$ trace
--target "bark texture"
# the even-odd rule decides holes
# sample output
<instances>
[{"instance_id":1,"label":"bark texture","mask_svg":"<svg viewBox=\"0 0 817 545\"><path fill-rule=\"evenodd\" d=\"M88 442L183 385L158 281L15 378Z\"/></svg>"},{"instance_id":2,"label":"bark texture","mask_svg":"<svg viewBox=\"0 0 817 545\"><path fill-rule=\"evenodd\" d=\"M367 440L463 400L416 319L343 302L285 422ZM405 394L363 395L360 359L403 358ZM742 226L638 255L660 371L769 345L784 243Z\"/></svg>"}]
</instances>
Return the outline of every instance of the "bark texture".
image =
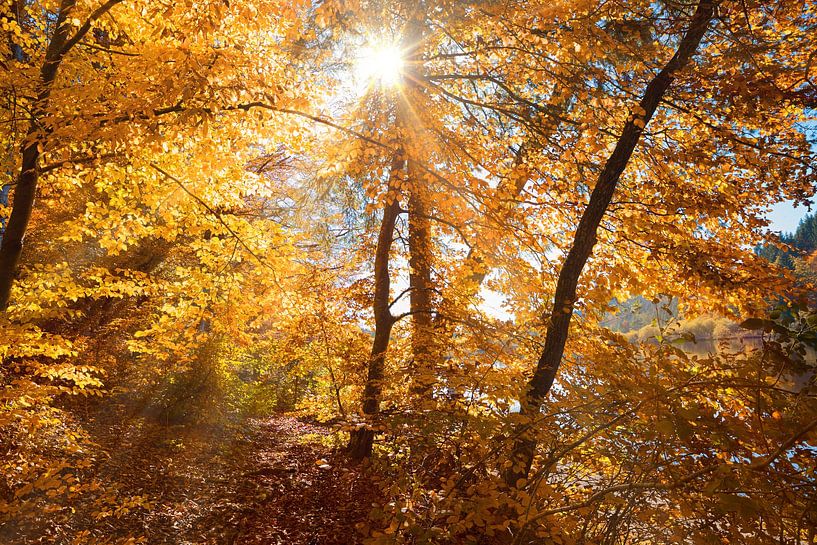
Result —
<instances>
[{"instance_id":1,"label":"bark texture","mask_svg":"<svg viewBox=\"0 0 817 545\"><path fill-rule=\"evenodd\" d=\"M40 70L37 99L32 110L32 116L22 149L21 169L16 181L11 213L0 243L0 312L4 312L8 307L10 295L23 247L23 243L33 209L39 175L39 162L48 128L42 126L40 121L47 109L52 87L63 59L68 52L86 35L94 21L122 0L110 0L95 10L80 28L72 36L69 16L75 7L75 0L62 0L56 20L54 33L46 49L44 60Z\"/></svg>"},{"instance_id":2,"label":"bark texture","mask_svg":"<svg viewBox=\"0 0 817 545\"><path fill-rule=\"evenodd\" d=\"M395 319L390 310L390 250L392 244L395 224L400 208L397 196L392 193L392 181L403 172L405 162L402 152L397 152L393 161L390 174L389 189L377 240L374 265L374 276L375 280L373 306L375 329L363 398L363 414L370 418L379 413L386 354L390 340L391 332ZM348 448L349 454L355 461L371 456L375 431L369 427L362 427L352 431Z\"/></svg>"},{"instance_id":3,"label":"bark texture","mask_svg":"<svg viewBox=\"0 0 817 545\"><path fill-rule=\"evenodd\" d=\"M427 163L422 138L416 128L423 125L415 119L416 113L422 110L422 45L425 29L423 6L422 1L414 8L415 12L408 22L403 42L405 64L402 100L398 109L399 122L403 130L406 148L412 161L407 164L410 187L408 200L409 286L410 309L412 320L411 348L412 352L412 390L414 406L420 407L432 401L434 384L436 380L435 366L432 357L434 339L432 317L433 304L432 291L432 237L430 221L430 195L424 178L416 163Z\"/></svg>"},{"instance_id":4,"label":"bark texture","mask_svg":"<svg viewBox=\"0 0 817 545\"><path fill-rule=\"evenodd\" d=\"M431 355L433 350L432 296L431 269L431 249L430 224L426 207L425 192L415 186L408 201L409 227L409 255L410 311L412 315L413 327L411 343L413 366L413 384L412 389L418 401L422 402L431 399L435 379L435 372Z\"/></svg>"},{"instance_id":5,"label":"bark texture","mask_svg":"<svg viewBox=\"0 0 817 545\"><path fill-rule=\"evenodd\" d=\"M536 441L529 432L544 400L552 386L562 360L575 303L578 280L595 244L598 226L610 203L621 175L625 169L639 140L643 129L653 116L662 98L670 86L677 72L686 66L697 49L715 13L715 2L711 0L700 0L690 24L673 57L648 84L640 102L643 115L634 115L626 124L612 153L599 176L575 233L573 243L559 273L554 299L550 311L545 345L526 390L521 400L521 411L529 422L518 427L511 457L514 464L505 474L506 485L516 486L519 480L527 479L536 449Z\"/></svg>"}]
</instances>

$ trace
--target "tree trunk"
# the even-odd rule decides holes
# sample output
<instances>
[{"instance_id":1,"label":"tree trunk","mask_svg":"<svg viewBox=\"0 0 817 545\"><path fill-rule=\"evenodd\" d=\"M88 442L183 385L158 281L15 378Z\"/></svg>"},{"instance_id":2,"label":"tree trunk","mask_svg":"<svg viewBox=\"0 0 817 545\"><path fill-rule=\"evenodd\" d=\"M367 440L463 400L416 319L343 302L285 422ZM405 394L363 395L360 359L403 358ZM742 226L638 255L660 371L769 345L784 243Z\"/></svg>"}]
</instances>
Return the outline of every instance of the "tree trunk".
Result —
<instances>
[{"instance_id":1,"label":"tree trunk","mask_svg":"<svg viewBox=\"0 0 817 545\"><path fill-rule=\"evenodd\" d=\"M512 487L521 479L527 479L536 449L537 443L530 430L546 396L550 391L562 359L575 303L578 280L596 242L597 228L610 203L620 177L627 165L644 128L654 114L661 99L669 87L677 71L685 66L697 49L716 10L713 0L700 0L689 27L681 41L675 55L649 83L640 102L641 115L633 115L626 124L614 150L608 159L599 177L577 228L572 246L559 273L554 299L550 311L550 319L544 347L533 375L521 400L521 411L527 422L518 426L511 457L513 464L504 475L506 484Z\"/></svg>"},{"instance_id":2,"label":"tree trunk","mask_svg":"<svg viewBox=\"0 0 817 545\"><path fill-rule=\"evenodd\" d=\"M411 349L412 353L412 381L411 390L413 400L422 404L431 400L436 376L431 358L433 337L431 263L432 245L429 212L429 192L420 169L416 168L414 162L425 162L422 139L415 129L419 125L415 118L416 112L422 109L421 94L422 43L425 32L423 2L414 6L414 12L408 21L402 41L402 46L405 62L402 93L398 103L397 120L403 133L404 142L409 158L407 169L410 185L408 200L409 292L412 321Z\"/></svg>"},{"instance_id":3,"label":"tree trunk","mask_svg":"<svg viewBox=\"0 0 817 545\"><path fill-rule=\"evenodd\" d=\"M398 151L393 159L385 204L377 241L374 265L374 273L375 279L373 308L375 324L375 331L364 392L362 409L365 416L372 417L379 412L386 353L389 345L392 327L395 320L390 310L390 279L389 272L390 252L395 224L400 208L397 195L392 192L392 181L403 172L405 162L402 151ZM351 459L360 460L371 455L374 437L374 430L367 426L351 431L348 449Z\"/></svg>"},{"instance_id":4,"label":"tree trunk","mask_svg":"<svg viewBox=\"0 0 817 545\"><path fill-rule=\"evenodd\" d=\"M411 339L413 380L412 391L416 399L421 405L431 399L436 376L432 358L433 328L432 320L431 243L430 223L426 206L426 195L414 177L414 185L408 203L409 227L409 268L410 308L413 324L413 330Z\"/></svg>"},{"instance_id":5,"label":"tree trunk","mask_svg":"<svg viewBox=\"0 0 817 545\"><path fill-rule=\"evenodd\" d=\"M76 0L62 0L56 20L54 33L46 49L45 56L40 72L37 99L32 109L32 116L22 150L21 169L16 181L11 214L0 242L0 312L4 312L8 306L11 290L22 251L24 239L33 208L39 174L38 169L43 143L41 139L48 130L42 127L40 121L47 109L52 86L64 57L89 31L93 22L107 12L115 5L124 0L109 0L95 10L91 14L74 35L70 36L71 25L68 21L70 13L75 8Z\"/></svg>"},{"instance_id":6,"label":"tree trunk","mask_svg":"<svg viewBox=\"0 0 817 545\"><path fill-rule=\"evenodd\" d=\"M5 311L8 306L10 294L23 246L24 237L32 212L38 178L38 165L41 152L41 144L40 140L42 129L39 124L39 119L47 108L52 85L64 56L71 26L67 21L69 13L75 6L75 0L63 0L60 5L54 34L48 45L40 72L38 95L22 150L22 164L15 186L11 215L5 228L0 246L0 311Z\"/></svg>"}]
</instances>

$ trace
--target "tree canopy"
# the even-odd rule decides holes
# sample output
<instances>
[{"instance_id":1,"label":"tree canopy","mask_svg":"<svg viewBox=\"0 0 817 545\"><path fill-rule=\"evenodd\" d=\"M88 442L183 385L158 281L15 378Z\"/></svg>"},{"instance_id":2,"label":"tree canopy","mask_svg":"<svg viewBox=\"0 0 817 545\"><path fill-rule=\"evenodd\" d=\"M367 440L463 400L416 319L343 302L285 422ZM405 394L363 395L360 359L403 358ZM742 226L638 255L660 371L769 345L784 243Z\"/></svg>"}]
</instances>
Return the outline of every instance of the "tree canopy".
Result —
<instances>
[{"instance_id":1,"label":"tree canopy","mask_svg":"<svg viewBox=\"0 0 817 545\"><path fill-rule=\"evenodd\" d=\"M794 234L774 234L767 214L777 203L809 204L817 189L815 114L817 110L817 3L791 0L587 0L571 1L326 0L314 2L271 0L6 0L0 7L4 51L0 57L0 381L0 540L12 543L174 543L183 539L156 534L168 487L132 477L138 467L167 469L164 457L219 436L226 443L260 445L272 435L259 422L276 414L272 430L299 435L275 445L274 457L316 457L314 468L263 469L286 489L301 481L338 495L364 490L335 534L315 532L313 543L794 544L817 542L817 392L813 254L817 247L817 215L805 216ZM752 330L756 345L697 353L682 345L695 337L668 324L679 312L689 319L720 319L722 328ZM224 447L225 464L249 476L272 455ZM210 542L254 542L261 534L223 514L238 529ZM619 332L646 326L640 304L650 302L651 342L633 342Z\"/></svg>"}]
</instances>

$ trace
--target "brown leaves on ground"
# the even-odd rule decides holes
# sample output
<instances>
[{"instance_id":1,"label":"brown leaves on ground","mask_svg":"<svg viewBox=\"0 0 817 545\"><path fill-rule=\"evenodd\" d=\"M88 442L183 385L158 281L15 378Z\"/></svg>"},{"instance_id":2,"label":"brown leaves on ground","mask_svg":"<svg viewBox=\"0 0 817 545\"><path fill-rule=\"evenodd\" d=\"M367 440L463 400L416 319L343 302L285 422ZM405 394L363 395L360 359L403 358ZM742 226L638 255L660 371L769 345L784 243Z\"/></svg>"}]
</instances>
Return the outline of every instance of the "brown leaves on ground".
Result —
<instances>
[{"instance_id":1,"label":"brown leaves on ground","mask_svg":"<svg viewBox=\"0 0 817 545\"><path fill-rule=\"evenodd\" d=\"M355 523L364 520L375 498L372 483L355 467L348 465L341 453L331 451L318 440L329 434L326 428L305 423L291 417L276 416L253 422L256 429L252 459L254 470L247 477L239 494L248 499L248 505L233 544L273 544L346 545L359 542L361 537L354 528Z\"/></svg>"},{"instance_id":2,"label":"brown leaves on ground","mask_svg":"<svg viewBox=\"0 0 817 545\"><path fill-rule=\"evenodd\" d=\"M276 415L260 419L252 419L233 426L187 424L167 427L139 419L126 426L105 426L98 435L108 455L94 469L95 477L111 495L111 505L118 505L127 497L145 498L145 508L99 513L99 501L87 496L72 500L70 517L62 521L42 515L23 533L0 526L0 542L10 545L26 543L71 543L75 538L108 540L121 544L132 538L149 545L300 545L345 545L357 543L362 539L354 524L364 521L375 497L375 489L358 467L349 464L342 453L329 446L330 428L303 422L291 416Z\"/></svg>"}]
</instances>

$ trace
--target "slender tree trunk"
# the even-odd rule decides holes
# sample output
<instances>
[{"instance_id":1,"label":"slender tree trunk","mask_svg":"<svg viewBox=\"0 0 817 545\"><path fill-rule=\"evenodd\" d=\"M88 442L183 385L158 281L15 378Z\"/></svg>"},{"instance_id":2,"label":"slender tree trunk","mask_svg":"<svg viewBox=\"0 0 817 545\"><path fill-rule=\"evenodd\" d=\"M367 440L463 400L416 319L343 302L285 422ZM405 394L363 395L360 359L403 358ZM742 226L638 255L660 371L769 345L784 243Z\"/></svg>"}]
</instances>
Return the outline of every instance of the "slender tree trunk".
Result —
<instances>
[{"instance_id":1,"label":"slender tree trunk","mask_svg":"<svg viewBox=\"0 0 817 545\"><path fill-rule=\"evenodd\" d=\"M373 311L375 322L375 331L364 392L362 409L367 418L379 413L386 353L389 345L391 332L395 320L390 310L390 279L389 272L390 254L395 224L400 208L397 196L392 193L392 181L403 172L405 162L402 152L398 150L391 165L389 188L378 235L374 265L375 284L374 289ZM369 427L362 427L351 432L348 450L351 457L356 461L371 456L375 431Z\"/></svg>"},{"instance_id":2,"label":"slender tree trunk","mask_svg":"<svg viewBox=\"0 0 817 545\"><path fill-rule=\"evenodd\" d=\"M578 280L596 242L597 228L610 203L621 175L625 169L637 144L643 129L652 117L660 101L672 82L676 73L686 65L697 49L714 14L715 0L700 0L690 25L672 58L648 85L640 102L641 111L635 114L626 124L614 150L608 159L599 177L577 228L572 246L559 273L554 299L550 311L550 319L544 347L533 375L521 400L521 411L528 421L518 426L511 457L513 464L504 476L506 484L515 487L520 479L527 479L537 445L530 428L552 386L562 359L575 303Z\"/></svg>"},{"instance_id":3,"label":"slender tree trunk","mask_svg":"<svg viewBox=\"0 0 817 545\"><path fill-rule=\"evenodd\" d=\"M33 207L37 178L36 166L39 155L36 141L25 146L23 151L22 172L18 177L15 188L11 216L3 233L2 244L0 244L0 311L5 311L8 306L11 290L22 251L24 237Z\"/></svg>"},{"instance_id":4,"label":"slender tree trunk","mask_svg":"<svg viewBox=\"0 0 817 545\"><path fill-rule=\"evenodd\" d=\"M67 21L68 16L75 6L75 0L63 0L60 5L53 37L48 45L40 71L38 95L22 150L22 160L21 169L16 181L11 214L5 229L0 246L0 311L5 311L8 305L10 294L23 246L24 237L32 212L38 178L38 165L41 152L41 144L40 139L44 130L40 125L39 119L47 108L52 86L65 53L65 46L68 41L71 26Z\"/></svg>"},{"instance_id":5,"label":"slender tree trunk","mask_svg":"<svg viewBox=\"0 0 817 545\"><path fill-rule=\"evenodd\" d=\"M33 208L39 175L38 168L43 145L42 137L49 133L49 128L41 126L41 120L48 107L51 90L63 58L90 30L93 22L123 0L108 0L91 13L88 18L72 36L69 15L75 8L76 0L62 0L56 20L54 33L46 49L44 60L40 72L36 101L32 109L32 117L22 149L21 169L16 181L11 213L0 243L0 312L4 312L8 306L11 290L22 251L24 239Z\"/></svg>"},{"instance_id":6,"label":"slender tree trunk","mask_svg":"<svg viewBox=\"0 0 817 545\"><path fill-rule=\"evenodd\" d=\"M341 391L341 386L338 381L335 374L334 369L331 363L332 358L332 354L329 348L329 342L324 320L322 316L319 318L323 339L326 360L325 365L330 375L333 391L334 389L336 403L338 407L338 410L342 418L346 418L346 412L342 402Z\"/></svg>"},{"instance_id":7,"label":"slender tree trunk","mask_svg":"<svg viewBox=\"0 0 817 545\"><path fill-rule=\"evenodd\" d=\"M412 391L418 401L422 403L430 400L436 378L432 355L433 343L431 261L431 240L430 225L426 203L426 193L418 186L415 178L415 185L409 198L408 205L409 222L410 310L412 315L413 327L411 342L413 379Z\"/></svg>"},{"instance_id":8,"label":"slender tree trunk","mask_svg":"<svg viewBox=\"0 0 817 545\"><path fill-rule=\"evenodd\" d=\"M24 8L23 0L14 0L12 3L12 13L18 25L26 32L28 32L29 26L26 21L27 17ZM21 46L15 42L14 37L9 37L10 58L19 62L25 62L26 57ZM8 207L10 192L13 184L8 183L0 187L0 205ZM12 163L15 155L17 151L12 142L11 138L7 150L8 156ZM6 227L6 218L0 219L0 242ZM9 177L12 175L12 170L8 171Z\"/></svg>"},{"instance_id":9,"label":"slender tree trunk","mask_svg":"<svg viewBox=\"0 0 817 545\"><path fill-rule=\"evenodd\" d=\"M429 215L429 192L423 177L410 160L407 165L411 192L408 197L409 294L412 323L411 349L412 353L412 383L411 388L413 400L421 405L431 400L436 376L433 362L431 358L433 338L432 307L432 281L431 277L432 251L431 229ZM413 117L421 108L421 90L422 43L425 32L424 19L425 12L424 1L413 7L414 12L408 22L403 39L403 49L405 60L402 97L398 105L398 122L404 135L404 143L410 158L416 161L423 159L420 155L424 150L421 139L414 129L419 124Z\"/></svg>"}]
</instances>

